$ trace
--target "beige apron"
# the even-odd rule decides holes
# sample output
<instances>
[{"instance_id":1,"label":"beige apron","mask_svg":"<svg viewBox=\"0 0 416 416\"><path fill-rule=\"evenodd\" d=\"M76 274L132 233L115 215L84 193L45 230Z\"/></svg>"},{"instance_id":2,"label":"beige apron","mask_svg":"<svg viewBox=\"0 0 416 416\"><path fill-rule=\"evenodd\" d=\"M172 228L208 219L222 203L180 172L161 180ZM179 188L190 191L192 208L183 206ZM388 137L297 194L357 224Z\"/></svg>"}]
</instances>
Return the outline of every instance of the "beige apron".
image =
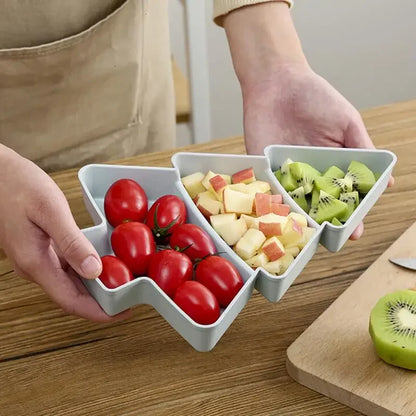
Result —
<instances>
[{"instance_id":1,"label":"beige apron","mask_svg":"<svg viewBox=\"0 0 416 416\"><path fill-rule=\"evenodd\" d=\"M124 157L140 153L174 147L174 102L170 62L167 0L0 0L0 142L35 162L48 171Z\"/></svg>"}]
</instances>

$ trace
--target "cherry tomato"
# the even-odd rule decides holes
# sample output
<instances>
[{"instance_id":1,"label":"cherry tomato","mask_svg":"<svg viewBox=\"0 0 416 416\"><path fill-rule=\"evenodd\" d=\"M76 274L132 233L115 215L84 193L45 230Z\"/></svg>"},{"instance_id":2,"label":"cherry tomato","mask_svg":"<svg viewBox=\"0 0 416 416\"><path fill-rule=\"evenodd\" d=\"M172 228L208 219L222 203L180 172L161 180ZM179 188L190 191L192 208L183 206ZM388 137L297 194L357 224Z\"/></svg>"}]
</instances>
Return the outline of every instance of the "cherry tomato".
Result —
<instances>
[{"instance_id":1,"label":"cherry tomato","mask_svg":"<svg viewBox=\"0 0 416 416\"><path fill-rule=\"evenodd\" d=\"M194 262L197 260L216 253L216 247L211 237L202 229L196 225L192 224L184 224L176 229L173 233L170 239L170 245L173 249L182 251Z\"/></svg>"},{"instance_id":2,"label":"cherry tomato","mask_svg":"<svg viewBox=\"0 0 416 416\"><path fill-rule=\"evenodd\" d=\"M184 202L178 197L174 195L165 195L156 200L151 207L147 215L145 223L151 228L156 240L162 243L167 243L173 231L186 222L187 214Z\"/></svg>"},{"instance_id":3,"label":"cherry tomato","mask_svg":"<svg viewBox=\"0 0 416 416\"><path fill-rule=\"evenodd\" d=\"M174 297L174 302L189 316L196 322L203 325L208 325L213 323L220 317L220 308L217 300L210 290L197 281L186 281L179 286Z\"/></svg>"},{"instance_id":4,"label":"cherry tomato","mask_svg":"<svg viewBox=\"0 0 416 416\"><path fill-rule=\"evenodd\" d=\"M195 280L199 282L209 289L216 297L221 307L226 307L233 299L242 287L244 283L236 267L229 261L223 257L215 256L209 256L197 265L195 273Z\"/></svg>"},{"instance_id":5,"label":"cherry tomato","mask_svg":"<svg viewBox=\"0 0 416 416\"><path fill-rule=\"evenodd\" d=\"M134 279L133 275L129 269L121 260L114 256L110 255L105 256L101 257L102 265L102 272L99 277L102 283L108 288L112 289L122 285Z\"/></svg>"},{"instance_id":6,"label":"cherry tomato","mask_svg":"<svg viewBox=\"0 0 416 416\"><path fill-rule=\"evenodd\" d=\"M192 279L193 271L193 266L191 261L185 254L169 249L160 251L154 254L151 259L148 271L148 276L156 282L159 286L168 296L173 297L178 287L185 281Z\"/></svg>"},{"instance_id":7,"label":"cherry tomato","mask_svg":"<svg viewBox=\"0 0 416 416\"><path fill-rule=\"evenodd\" d=\"M104 202L104 209L106 217L109 223L114 227L126 221L131 221L144 222L148 209L148 200L145 192L141 186L135 181L128 179L121 179L112 184L105 195Z\"/></svg>"},{"instance_id":8,"label":"cherry tomato","mask_svg":"<svg viewBox=\"0 0 416 416\"><path fill-rule=\"evenodd\" d=\"M115 228L111 236L111 243L114 253L124 262L134 275L145 275L152 256L156 250L156 245L151 230L145 224L137 222L127 222L119 225Z\"/></svg>"}]
</instances>

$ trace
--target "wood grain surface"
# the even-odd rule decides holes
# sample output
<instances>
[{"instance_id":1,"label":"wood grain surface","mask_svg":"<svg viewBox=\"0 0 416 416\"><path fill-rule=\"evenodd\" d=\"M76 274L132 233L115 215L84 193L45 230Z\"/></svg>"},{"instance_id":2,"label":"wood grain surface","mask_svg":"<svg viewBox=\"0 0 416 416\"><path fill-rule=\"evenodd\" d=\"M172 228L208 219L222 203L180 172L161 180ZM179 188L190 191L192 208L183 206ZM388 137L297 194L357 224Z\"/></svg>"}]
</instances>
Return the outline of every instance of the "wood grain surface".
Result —
<instances>
[{"instance_id":1,"label":"wood grain surface","mask_svg":"<svg viewBox=\"0 0 416 416\"><path fill-rule=\"evenodd\" d=\"M289 348L287 354L287 368L290 375L299 382L364 413L369 416L409 416L416 415L416 373L388 365L377 357L368 331L370 311L382 296L395 291L416 287L416 272L404 269L389 262L389 258L408 257L416 257L416 222L406 232L365 271Z\"/></svg>"},{"instance_id":2,"label":"wood grain surface","mask_svg":"<svg viewBox=\"0 0 416 416\"><path fill-rule=\"evenodd\" d=\"M115 324L96 324L65 315L34 285L16 276L4 254L0 253L0 416L31 415L214 415L329 415L334 416L359 414L352 410L296 383L288 376L285 366L286 348L396 239L416 220L416 128L416 100L377 108L363 112L365 123L377 147L389 149L398 155L398 163L394 172L396 184L382 195L365 220L366 232L358 242L348 242L340 253L332 254L321 248L280 302L276 304L270 303L258 294L254 295L211 353L197 353L149 306L138 306L131 320ZM52 175L67 197L78 225L82 228L92 224L82 202L80 188L75 169ZM244 153L243 138L233 138L180 149L205 152ZM125 160L119 163L153 166L170 166L170 157L176 150L168 152L149 154Z\"/></svg>"}]
</instances>

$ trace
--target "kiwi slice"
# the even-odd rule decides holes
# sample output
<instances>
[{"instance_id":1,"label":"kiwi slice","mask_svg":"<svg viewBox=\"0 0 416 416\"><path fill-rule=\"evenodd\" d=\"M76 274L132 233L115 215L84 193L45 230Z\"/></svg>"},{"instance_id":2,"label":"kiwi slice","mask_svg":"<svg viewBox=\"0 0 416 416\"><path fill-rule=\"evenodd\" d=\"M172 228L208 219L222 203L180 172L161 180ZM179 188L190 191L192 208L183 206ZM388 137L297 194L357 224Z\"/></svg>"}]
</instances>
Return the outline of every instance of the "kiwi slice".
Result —
<instances>
[{"instance_id":1,"label":"kiwi slice","mask_svg":"<svg viewBox=\"0 0 416 416\"><path fill-rule=\"evenodd\" d=\"M318 191L322 190L338 199L341 192L348 192L352 191L352 180L349 178L343 179L330 177L326 177L322 176L315 179L315 186Z\"/></svg>"},{"instance_id":2,"label":"kiwi slice","mask_svg":"<svg viewBox=\"0 0 416 416\"><path fill-rule=\"evenodd\" d=\"M305 197L305 192L303 186L300 187L291 192L289 192L289 194L293 199L303 210L307 212L308 210L308 204Z\"/></svg>"},{"instance_id":3,"label":"kiwi slice","mask_svg":"<svg viewBox=\"0 0 416 416\"><path fill-rule=\"evenodd\" d=\"M311 205L312 207L317 205L319 200L320 191L315 187L314 187L312 192Z\"/></svg>"},{"instance_id":4,"label":"kiwi slice","mask_svg":"<svg viewBox=\"0 0 416 416\"><path fill-rule=\"evenodd\" d=\"M371 189L375 182L375 177L372 171L364 164L360 162L356 161L352 161L349 166L345 179L350 178L353 184L353 188L361 193L366 194Z\"/></svg>"},{"instance_id":5,"label":"kiwi slice","mask_svg":"<svg viewBox=\"0 0 416 416\"><path fill-rule=\"evenodd\" d=\"M336 226L342 226L342 224L335 216L330 223Z\"/></svg>"},{"instance_id":6,"label":"kiwi slice","mask_svg":"<svg viewBox=\"0 0 416 416\"><path fill-rule=\"evenodd\" d=\"M337 218L342 222L346 222L351 215L359 204L359 195L358 191L352 191L354 192L344 193L340 194L339 200L346 203L347 205L347 209L343 216Z\"/></svg>"},{"instance_id":7,"label":"kiwi slice","mask_svg":"<svg viewBox=\"0 0 416 416\"><path fill-rule=\"evenodd\" d=\"M296 179L298 186L303 186L306 195L307 194L311 193L313 188L314 182L317 177L321 176L321 173L310 165L306 163L300 162L295 162L290 164L289 168L292 176Z\"/></svg>"},{"instance_id":8,"label":"kiwi slice","mask_svg":"<svg viewBox=\"0 0 416 416\"><path fill-rule=\"evenodd\" d=\"M342 217L347 209L347 204L338 200L324 191L321 190L320 193L318 203L315 207L314 205L309 212L309 215L319 224L325 221L331 221L335 217Z\"/></svg>"},{"instance_id":9,"label":"kiwi slice","mask_svg":"<svg viewBox=\"0 0 416 416\"><path fill-rule=\"evenodd\" d=\"M290 159L286 159L286 160L282 165L280 171L281 169L281 177L280 182L287 192L294 191L297 187L298 189L298 185L296 180L291 173L289 166L294 162Z\"/></svg>"},{"instance_id":10,"label":"kiwi slice","mask_svg":"<svg viewBox=\"0 0 416 416\"><path fill-rule=\"evenodd\" d=\"M381 298L373 308L370 315L369 331L377 353L381 359L390 364L400 367L412 370L416 370L416 291L412 290L401 290L389 294Z\"/></svg>"},{"instance_id":11,"label":"kiwi slice","mask_svg":"<svg viewBox=\"0 0 416 416\"><path fill-rule=\"evenodd\" d=\"M282 174L280 169L276 171L275 170L274 174L278 181L281 182L281 178Z\"/></svg>"},{"instance_id":12,"label":"kiwi slice","mask_svg":"<svg viewBox=\"0 0 416 416\"><path fill-rule=\"evenodd\" d=\"M336 166L330 166L323 174L323 176L325 176L342 179L343 177L344 179L345 174L341 169Z\"/></svg>"}]
</instances>

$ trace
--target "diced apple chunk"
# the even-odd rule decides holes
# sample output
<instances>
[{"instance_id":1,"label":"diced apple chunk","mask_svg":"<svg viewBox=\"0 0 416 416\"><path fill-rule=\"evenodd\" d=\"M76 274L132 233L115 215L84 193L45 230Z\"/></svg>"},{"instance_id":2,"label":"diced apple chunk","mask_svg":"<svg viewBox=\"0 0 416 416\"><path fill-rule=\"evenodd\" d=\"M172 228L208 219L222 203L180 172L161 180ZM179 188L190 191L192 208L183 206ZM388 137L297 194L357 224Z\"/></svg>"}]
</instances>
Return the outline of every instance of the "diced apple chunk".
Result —
<instances>
[{"instance_id":1,"label":"diced apple chunk","mask_svg":"<svg viewBox=\"0 0 416 416\"><path fill-rule=\"evenodd\" d=\"M293 218L299 224L303 227L307 227L308 225L307 220L305 216L299 213L294 212L290 212L292 213L289 213L288 218Z\"/></svg>"},{"instance_id":2,"label":"diced apple chunk","mask_svg":"<svg viewBox=\"0 0 416 416\"><path fill-rule=\"evenodd\" d=\"M221 224L217 226L216 230L220 236L224 239L227 244L231 246L237 243L247 230L247 226L245 220L241 218L234 221Z\"/></svg>"},{"instance_id":3,"label":"diced apple chunk","mask_svg":"<svg viewBox=\"0 0 416 416\"><path fill-rule=\"evenodd\" d=\"M295 257L299 254L300 250L301 249L297 246L296 245L292 246L287 246L285 247L286 253L288 253Z\"/></svg>"},{"instance_id":4,"label":"diced apple chunk","mask_svg":"<svg viewBox=\"0 0 416 416\"><path fill-rule=\"evenodd\" d=\"M235 213L228 213L224 214L213 215L210 217L210 221L212 226L217 231L217 227L227 223L232 222L237 220L237 217Z\"/></svg>"},{"instance_id":5,"label":"diced apple chunk","mask_svg":"<svg viewBox=\"0 0 416 416\"><path fill-rule=\"evenodd\" d=\"M248 184L246 187L248 192L253 194L258 193L264 193L269 192L271 188L269 183L265 181L261 181L257 180L253 182Z\"/></svg>"},{"instance_id":6,"label":"diced apple chunk","mask_svg":"<svg viewBox=\"0 0 416 416\"><path fill-rule=\"evenodd\" d=\"M197 172L195 173L181 178L182 183L192 199L193 199L200 193L205 191L205 189L203 185L202 186L202 181L205 175L201 172Z\"/></svg>"},{"instance_id":7,"label":"diced apple chunk","mask_svg":"<svg viewBox=\"0 0 416 416\"><path fill-rule=\"evenodd\" d=\"M247 227L248 228L253 228L258 229L259 227L259 222L258 217L255 217L250 215L242 214L241 217L242 218L246 221Z\"/></svg>"},{"instance_id":8,"label":"diced apple chunk","mask_svg":"<svg viewBox=\"0 0 416 416\"><path fill-rule=\"evenodd\" d=\"M278 215L284 216L288 216L288 215L290 211L290 206L285 204L281 204L273 202L271 204L271 212L272 212Z\"/></svg>"},{"instance_id":9,"label":"diced apple chunk","mask_svg":"<svg viewBox=\"0 0 416 416\"><path fill-rule=\"evenodd\" d=\"M285 226L287 222L287 217L283 216L275 215L277 214L270 213L257 218L258 222L258 226L259 230L263 232L267 237L281 235Z\"/></svg>"},{"instance_id":10,"label":"diced apple chunk","mask_svg":"<svg viewBox=\"0 0 416 416\"><path fill-rule=\"evenodd\" d=\"M283 196L280 194L274 194L272 195L271 196L271 203L279 204L283 204Z\"/></svg>"},{"instance_id":11,"label":"diced apple chunk","mask_svg":"<svg viewBox=\"0 0 416 416\"><path fill-rule=\"evenodd\" d=\"M209 182L211 178L217 175L217 174L211 171L208 171L204 177L201 182L205 189L205 190L209 190L210 186L210 182Z\"/></svg>"},{"instance_id":12,"label":"diced apple chunk","mask_svg":"<svg viewBox=\"0 0 416 416\"><path fill-rule=\"evenodd\" d=\"M269 262L267 263L263 266L265 270L272 274L281 275L285 273L285 272L289 267L292 262L293 262L294 258L290 253L286 253L286 254L277 260L275 261Z\"/></svg>"},{"instance_id":13,"label":"diced apple chunk","mask_svg":"<svg viewBox=\"0 0 416 416\"><path fill-rule=\"evenodd\" d=\"M247 188L247 185L243 183L236 183L238 184L233 184L227 185L227 188L237 191L239 191L245 193L250 193Z\"/></svg>"},{"instance_id":14,"label":"diced apple chunk","mask_svg":"<svg viewBox=\"0 0 416 416\"><path fill-rule=\"evenodd\" d=\"M232 212L243 214L251 214L253 206L253 199L254 199L252 195L230 189L227 186L224 191L224 196L223 194L224 201L225 211L229 213Z\"/></svg>"},{"instance_id":15,"label":"diced apple chunk","mask_svg":"<svg viewBox=\"0 0 416 416\"><path fill-rule=\"evenodd\" d=\"M269 260L267 256L264 252L261 253L256 255L246 260L245 260L248 265L253 268L262 267L264 267L267 262L268 264Z\"/></svg>"},{"instance_id":16,"label":"diced apple chunk","mask_svg":"<svg viewBox=\"0 0 416 416\"><path fill-rule=\"evenodd\" d=\"M239 240L234 248L235 252L242 258L245 260L254 256L258 251L266 239L265 235L260 231L253 228L249 228L246 232Z\"/></svg>"},{"instance_id":17,"label":"diced apple chunk","mask_svg":"<svg viewBox=\"0 0 416 416\"><path fill-rule=\"evenodd\" d=\"M316 231L314 228L308 227L303 227L302 231L303 233L302 239L298 241L297 245L298 245L300 249L303 249L305 246L313 236Z\"/></svg>"},{"instance_id":18,"label":"diced apple chunk","mask_svg":"<svg viewBox=\"0 0 416 416\"><path fill-rule=\"evenodd\" d=\"M279 236L279 240L286 246L294 245L298 245L303 235L303 230L301 226L297 223L297 221L292 218L288 219L287 223L283 231L283 234Z\"/></svg>"},{"instance_id":19,"label":"diced apple chunk","mask_svg":"<svg viewBox=\"0 0 416 416\"><path fill-rule=\"evenodd\" d=\"M220 174L221 177L223 177L227 184L227 185L231 184L231 176L229 175L224 174Z\"/></svg>"},{"instance_id":20,"label":"diced apple chunk","mask_svg":"<svg viewBox=\"0 0 416 416\"><path fill-rule=\"evenodd\" d=\"M270 238L264 243L262 247L262 251L266 254L271 261L274 261L285 255L285 250L283 245L279 239L275 236Z\"/></svg>"},{"instance_id":21,"label":"diced apple chunk","mask_svg":"<svg viewBox=\"0 0 416 416\"><path fill-rule=\"evenodd\" d=\"M271 212L271 195L266 194L262 193L257 193L256 192L254 201L255 208L255 212L258 217L268 214Z\"/></svg>"},{"instance_id":22,"label":"diced apple chunk","mask_svg":"<svg viewBox=\"0 0 416 416\"><path fill-rule=\"evenodd\" d=\"M253 168L249 168L242 170L233 174L231 178L233 184L242 182L247 184L255 181L256 179Z\"/></svg>"},{"instance_id":23,"label":"diced apple chunk","mask_svg":"<svg viewBox=\"0 0 416 416\"><path fill-rule=\"evenodd\" d=\"M216 200L208 198L199 198L197 202L197 207L205 217L210 218L210 216L219 214L221 207L222 203Z\"/></svg>"},{"instance_id":24,"label":"diced apple chunk","mask_svg":"<svg viewBox=\"0 0 416 416\"><path fill-rule=\"evenodd\" d=\"M227 183L225 179L221 176L220 175L216 175L209 180L210 186L209 190L214 193L214 194L219 201L223 201L223 191L227 185Z\"/></svg>"}]
</instances>

